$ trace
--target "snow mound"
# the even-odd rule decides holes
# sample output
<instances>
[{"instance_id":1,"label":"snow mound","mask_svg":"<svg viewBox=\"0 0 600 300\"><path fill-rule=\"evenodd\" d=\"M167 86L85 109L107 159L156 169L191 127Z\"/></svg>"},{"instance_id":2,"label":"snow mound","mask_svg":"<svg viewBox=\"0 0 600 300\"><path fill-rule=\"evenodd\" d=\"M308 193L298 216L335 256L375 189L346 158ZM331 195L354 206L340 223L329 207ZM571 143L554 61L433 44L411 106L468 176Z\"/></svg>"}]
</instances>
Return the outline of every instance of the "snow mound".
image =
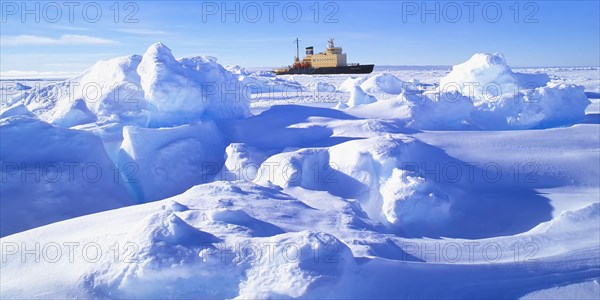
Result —
<instances>
[{"instance_id":1,"label":"snow mound","mask_svg":"<svg viewBox=\"0 0 600 300\"><path fill-rule=\"evenodd\" d=\"M564 299L596 299L600 293L600 279L595 279L582 282L555 286L551 288L539 290L525 295L520 298L526 300L541 299L553 299L557 300Z\"/></svg>"},{"instance_id":2,"label":"snow mound","mask_svg":"<svg viewBox=\"0 0 600 300\"><path fill-rule=\"evenodd\" d=\"M52 261L22 260L19 252L8 253L1 263L3 272L25 271L48 279L31 282L26 291L22 289L25 278L20 276L3 277L2 299L19 294L29 298L53 286L61 286L46 294L55 299L78 295L82 297L140 298L147 299L160 295L172 298L231 298L314 297L336 293L334 288L343 282L344 277L355 273L357 267L351 250L334 235L317 230L286 232L263 220L269 219L293 226L304 219L289 218L289 214L300 213L307 205L273 189L265 188L248 183L232 184L221 181L193 188L173 198L70 220L3 239L2 243L22 245L34 238L42 245L51 244L76 243L87 249L90 243L102 249L111 245L118 245L99 256L93 256L92 251L72 251L73 255ZM246 234L247 226L263 232L259 238ZM324 215L316 210L306 211L316 220ZM69 233L67 228L78 228L77 233ZM104 226L98 226L104 220Z\"/></svg>"},{"instance_id":3,"label":"snow mound","mask_svg":"<svg viewBox=\"0 0 600 300\"><path fill-rule=\"evenodd\" d=\"M123 172L131 186L136 199L143 202L152 201L179 194L194 185L212 180L217 173L222 167L224 160L223 156L225 144L221 135L216 127L212 122L205 122L166 128L144 128L129 126L123 128L123 141L119 155L119 164L126 168Z\"/></svg>"},{"instance_id":4,"label":"snow mound","mask_svg":"<svg viewBox=\"0 0 600 300\"><path fill-rule=\"evenodd\" d=\"M332 84L326 82L316 81L312 81L307 84L307 86L310 91L326 93L332 93L336 91L336 87Z\"/></svg>"},{"instance_id":5,"label":"snow mound","mask_svg":"<svg viewBox=\"0 0 600 300\"><path fill-rule=\"evenodd\" d=\"M383 202L382 207L383 213L390 224L405 224L418 223L426 219L436 220L438 222L444 221L448 218L451 202L448 196L434 186L424 178L417 175L410 171L399 169L394 169L390 177L382 185L380 190Z\"/></svg>"},{"instance_id":6,"label":"snow mound","mask_svg":"<svg viewBox=\"0 0 600 300\"><path fill-rule=\"evenodd\" d=\"M598 230L597 223L596 221L600 218L600 203L596 202L583 208L572 211L564 211L557 217L547 222L541 224L530 230L530 233L540 234L545 233L550 233L554 234L561 233L569 233L573 231L590 232L594 230ZM586 228L590 231L585 230Z\"/></svg>"},{"instance_id":7,"label":"snow mound","mask_svg":"<svg viewBox=\"0 0 600 300\"><path fill-rule=\"evenodd\" d=\"M144 94L140 84L140 78L137 72L137 67L141 61L142 57L138 55L130 55L97 62L97 63L80 75L66 82L70 87L74 86L74 93L65 93L62 98L58 99L57 108L55 111L67 111L77 101L81 99L86 103L87 107L99 117L106 119L118 119L122 118L127 119L133 116L137 116L144 118L142 110L146 109L146 101L143 96ZM56 119L49 119L52 122Z\"/></svg>"},{"instance_id":8,"label":"snow mound","mask_svg":"<svg viewBox=\"0 0 600 300\"><path fill-rule=\"evenodd\" d=\"M204 113L215 118L229 118L244 117L249 115L248 106L248 100L240 88L234 76L213 60L203 57L196 57L186 58L176 61L169 48L159 42L148 48L138 68L141 79L141 85L144 90L145 97L154 108L157 115L152 117L158 119L159 124L177 125L200 119Z\"/></svg>"},{"instance_id":9,"label":"snow mound","mask_svg":"<svg viewBox=\"0 0 600 300\"><path fill-rule=\"evenodd\" d=\"M517 96L507 95L497 97L491 101L480 103L473 113L473 121L484 129L516 129L547 128L571 124L583 120L585 116L585 110L590 102L585 95L583 87L569 84L548 83L548 85L530 90L520 91Z\"/></svg>"},{"instance_id":10,"label":"snow mound","mask_svg":"<svg viewBox=\"0 0 600 300\"><path fill-rule=\"evenodd\" d=\"M36 116L28 110L26 106L20 103L18 103L14 105L6 108L0 109L0 118L5 118L15 116L25 116L33 118L36 118Z\"/></svg>"},{"instance_id":11,"label":"snow mound","mask_svg":"<svg viewBox=\"0 0 600 300\"><path fill-rule=\"evenodd\" d=\"M360 84L360 86L365 92L370 93L377 93L398 94L405 90L410 90L414 89L413 85L409 83L403 81L393 75L384 73L385 74L380 74L370 77Z\"/></svg>"},{"instance_id":12,"label":"snow mound","mask_svg":"<svg viewBox=\"0 0 600 300\"><path fill-rule=\"evenodd\" d=\"M350 99L348 100L347 105L350 107L355 107L361 105L373 103L377 102L377 99L372 95L365 93L361 87L362 86L355 85L350 95Z\"/></svg>"},{"instance_id":13,"label":"snow mound","mask_svg":"<svg viewBox=\"0 0 600 300\"><path fill-rule=\"evenodd\" d=\"M32 88L31 87L18 82L9 82L0 86L0 90L20 91L28 90Z\"/></svg>"},{"instance_id":14,"label":"snow mound","mask_svg":"<svg viewBox=\"0 0 600 300\"><path fill-rule=\"evenodd\" d=\"M407 126L418 129L455 129L464 127L470 120L474 107L470 98L463 96L459 92L441 94L435 93L425 93L421 94L407 93L402 92L395 100L408 106L406 111L408 122Z\"/></svg>"},{"instance_id":15,"label":"snow mound","mask_svg":"<svg viewBox=\"0 0 600 300\"><path fill-rule=\"evenodd\" d=\"M452 72L440 80L440 92L455 90L470 98L475 106L472 116L475 125L483 129L516 129L545 128L571 124L583 119L585 115L585 109L590 103L585 95L583 87L573 85L550 83L548 75L539 73L535 74L515 73L510 68L501 54L480 54L475 55L465 63L454 66Z\"/></svg>"},{"instance_id":16,"label":"snow mound","mask_svg":"<svg viewBox=\"0 0 600 300\"><path fill-rule=\"evenodd\" d=\"M2 209L0 211L0 235L3 236L65 219L129 205L133 202L126 192L122 179L117 171L118 167L109 159L99 138L89 133L55 127L36 119L20 116L0 119L0 154L2 182L0 189Z\"/></svg>"},{"instance_id":17,"label":"snow mound","mask_svg":"<svg viewBox=\"0 0 600 300\"><path fill-rule=\"evenodd\" d=\"M225 69L235 75L250 75L250 72L246 70L246 69L238 65L228 65L224 67L226 68Z\"/></svg>"},{"instance_id":18,"label":"snow mound","mask_svg":"<svg viewBox=\"0 0 600 300\"><path fill-rule=\"evenodd\" d=\"M583 87L570 84L550 82L548 75L542 73L530 74L513 72L501 54L476 54L466 62L455 66L449 74L441 79L437 90L423 92L416 90L417 86L402 90L395 80L381 73L379 81L374 76L360 85L364 91L392 91L384 87L396 86L395 92L402 93L398 98L387 101L381 101L350 110L353 115L372 118L383 117L403 119L407 122L407 126L417 129L437 130L462 129L499 130L548 128L569 125L584 120L586 107L590 104ZM362 104L367 104L371 101L358 101ZM353 102L349 101L348 105L354 107Z\"/></svg>"},{"instance_id":19,"label":"snow mound","mask_svg":"<svg viewBox=\"0 0 600 300\"><path fill-rule=\"evenodd\" d=\"M272 71L257 71L251 74L255 75L253 76L268 77L276 77L276 74Z\"/></svg>"},{"instance_id":20,"label":"snow mound","mask_svg":"<svg viewBox=\"0 0 600 300\"><path fill-rule=\"evenodd\" d=\"M156 295L168 295L174 298L184 298L191 295L210 295L223 298L230 297L227 285L236 281L238 275L227 263L219 261L202 262L202 250L215 247L213 245L221 240L209 233L198 229L190 225L172 211L163 210L155 212L147 216L140 221L131 225L125 240L136 249L126 260L111 262L102 266L99 270L88 273L84 280L95 283L90 288L94 294L122 298L151 298ZM223 273L215 271L220 267L228 270ZM180 287L174 290L173 286Z\"/></svg>"},{"instance_id":21,"label":"snow mound","mask_svg":"<svg viewBox=\"0 0 600 300\"><path fill-rule=\"evenodd\" d=\"M119 166L113 171L119 176L125 177L126 181L114 181L127 187L129 195L124 198L133 198L140 202L151 201L179 194L194 185L212 180L223 166L225 143L213 120L249 117L248 96L244 92L237 77L217 63L215 58L198 56L176 60L168 47L161 43L154 43L142 56L136 55L124 56L98 62L78 76L66 81L23 92L21 98L2 105L2 116L34 114L45 122L64 128L75 128L92 132L100 137L105 144L96 145L99 151L107 150L111 158Z\"/></svg>"},{"instance_id":22,"label":"snow mound","mask_svg":"<svg viewBox=\"0 0 600 300\"><path fill-rule=\"evenodd\" d=\"M256 176L256 174L260 165L266 158L264 154L255 148L243 143L230 143L225 150L226 154L226 159L223 168L221 178L223 179L238 180L245 180L252 181Z\"/></svg>"},{"instance_id":23,"label":"snow mound","mask_svg":"<svg viewBox=\"0 0 600 300\"><path fill-rule=\"evenodd\" d=\"M8 105L19 103L24 105L41 119L49 123L54 123L56 118L60 118L73 107L76 101L83 100L90 111L94 113L101 122L109 122L117 120L146 119L142 111L145 109L145 100L139 84L139 77L135 71L142 57L136 55L131 55L100 61L77 76L62 82L55 83L27 90L12 99Z\"/></svg>"},{"instance_id":24,"label":"snow mound","mask_svg":"<svg viewBox=\"0 0 600 300\"><path fill-rule=\"evenodd\" d=\"M198 85L185 74L185 69L177 61L173 56L170 49L161 43L156 43L149 47L143 57L137 69L140 76L140 82L141 86L144 91L144 96L157 112L165 113L167 118L174 118L170 115L184 114L183 119L194 119L194 116L201 116L207 105L206 101L202 101L203 97L203 92L200 86Z\"/></svg>"},{"instance_id":25,"label":"snow mound","mask_svg":"<svg viewBox=\"0 0 600 300\"><path fill-rule=\"evenodd\" d=\"M288 233L269 238L263 242L275 245L271 255L264 255L252 262L250 269L246 272L247 280L241 283L238 299L268 299L283 296L293 298L304 297L308 298L319 297L332 293L344 273L352 273L356 267L352 253L348 247L334 236L326 233L307 231L292 233ZM294 253L290 253L289 247L295 248Z\"/></svg>"},{"instance_id":26,"label":"snow mound","mask_svg":"<svg viewBox=\"0 0 600 300\"><path fill-rule=\"evenodd\" d=\"M328 193L295 187L283 189L241 182L217 182L196 186L172 198L76 218L3 238L2 283L1 298L34 298L42 294L48 298L208 298L231 299L311 298L383 298L391 296L403 298L444 298L450 292L463 296L476 294L477 298L514 297L568 283L596 280L598 267L598 204L560 216L555 229L481 239L426 238L420 239L394 236L385 228L367 218L356 201L350 198L343 199ZM432 198L438 202L444 198L426 188L418 176L380 163L386 154L411 162L411 154L423 152L424 148L406 149L411 140L389 139L367 139L369 146L362 149L364 171L370 166L376 172L354 173L355 178L392 178L383 185L398 201L398 207L416 200L430 202ZM488 245L505 254L496 256L493 264L487 250ZM443 280L424 289L422 284L431 281L432 276ZM39 243L41 251L39 261L31 252ZM515 244L525 250L515 257ZM393 144L400 145L404 152L394 152ZM53 250L58 248L64 255L56 255ZM409 189L396 189L408 185ZM355 185L343 185L348 189Z\"/></svg>"},{"instance_id":27,"label":"snow mound","mask_svg":"<svg viewBox=\"0 0 600 300\"><path fill-rule=\"evenodd\" d=\"M457 91L473 98L480 98L492 92L491 96L497 96L512 91L518 87L518 82L507 64L503 55L498 53L493 54L477 53L464 63L453 66L451 72L440 80L440 89L443 91ZM486 89L484 88L491 84L492 88ZM499 87L499 89L494 89L494 87Z\"/></svg>"},{"instance_id":28,"label":"snow mound","mask_svg":"<svg viewBox=\"0 0 600 300\"><path fill-rule=\"evenodd\" d=\"M124 56L98 62L78 76L63 82L25 91L8 104L22 103L31 111L47 122L67 126L94 119L80 116L80 112L69 113L74 106L80 111L83 102L99 123L118 122L143 126L174 126L188 123L205 118L237 118L249 116L248 97L243 92L235 76L217 63L216 59L208 57L193 57L176 60L168 47L161 43L155 43L149 47L143 56L137 55Z\"/></svg>"},{"instance_id":29,"label":"snow mound","mask_svg":"<svg viewBox=\"0 0 600 300\"><path fill-rule=\"evenodd\" d=\"M60 110L55 111L55 116L53 116L54 121L53 122L55 125L66 128L78 125L90 123L95 122L97 119L96 115L89 110L84 100L78 99L70 106L61 107L62 111Z\"/></svg>"},{"instance_id":30,"label":"snow mound","mask_svg":"<svg viewBox=\"0 0 600 300\"><path fill-rule=\"evenodd\" d=\"M340 100L339 102L338 100L338 102L334 108L340 110L345 109L349 107L346 103Z\"/></svg>"},{"instance_id":31,"label":"snow mound","mask_svg":"<svg viewBox=\"0 0 600 300\"><path fill-rule=\"evenodd\" d=\"M203 92L203 96L200 100L207 103L206 111L203 117L208 118L220 119L239 118L250 116L249 107L249 98L247 94L239 83L235 75L229 72L216 62L216 58L205 56L198 56L179 59L178 61L186 71L186 75L198 85Z\"/></svg>"},{"instance_id":32,"label":"snow mound","mask_svg":"<svg viewBox=\"0 0 600 300\"><path fill-rule=\"evenodd\" d=\"M368 76L364 76L360 77L350 77L343 81L341 85L338 87L338 91L349 92L353 91L354 87L361 84L366 80L368 79Z\"/></svg>"},{"instance_id":33,"label":"snow mound","mask_svg":"<svg viewBox=\"0 0 600 300\"><path fill-rule=\"evenodd\" d=\"M142 247L149 247L144 250L151 254L157 254L164 253L164 250L153 249L153 247L161 247L165 245L199 245L218 242L219 239L208 233L200 231L184 221L172 211L164 210L155 213L145 218L131 230L137 233L143 242Z\"/></svg>"},{"instance_id":34,"label":"snow mound","mask_svg":"<svg viewBox=\"0 0 600 300\"><path fill-rule=\"evenodd\" d=\"M239 80L242 86L243 91L250 94L268 94L281 92L288 93L291 95L305 90L304 86L292 79L284 79L280 77L270 76L271 73L264 74L260 73L255 74L239 76Z\"/></svg>"},{"instance_id":35,"label":"snow mound","mask_svg":"<svg viewBox=\"0 0 600 300\"><path fill-rule=\"evenodd\" d=\"M452 71L440 80L440 89L445 92L458 91L467 96L479 101L509 93L514 93L522 89L533 89L539 87L545 86L550 80L549 76L543 73L533 74L514 73L507 64L503 55L499 53L490 54L484 53L477 53L467 61L461 64L453 66Z\"/></svg>"},{"instance_id":36,"label":"snow mound","mask_svg":"<svg viewBox=\"0 0 600 300\"><path fill-rule=\"evenodd\" d=\"M402 136L394 138L380 137L342 143L329 148L306 148L295 151L281 153L270 157L262 164L254 181L255 183L267 186L272 184L286 188L297 186L313 190L325 191L340 197L357 199L370 218L393 225L413 223L429 224L443 222L447 216L450 199L436 187L436 183L425 182L415 170L407 170L402 162L415 160L415 155L422 151L422 144L410 138Z\"/></svg>"}]
</instances>

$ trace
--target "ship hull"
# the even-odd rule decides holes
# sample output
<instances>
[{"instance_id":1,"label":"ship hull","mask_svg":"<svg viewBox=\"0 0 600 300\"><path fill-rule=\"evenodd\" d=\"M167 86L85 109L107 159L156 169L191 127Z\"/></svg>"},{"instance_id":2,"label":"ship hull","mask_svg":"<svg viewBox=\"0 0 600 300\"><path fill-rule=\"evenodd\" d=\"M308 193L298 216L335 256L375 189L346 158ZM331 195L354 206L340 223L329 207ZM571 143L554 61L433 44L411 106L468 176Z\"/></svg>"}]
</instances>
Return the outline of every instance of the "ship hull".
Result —
<instances>
[{"instance_id":1,"label":"ship hull","mask_svg":"<svg viewBox=\"0 0 600 300\"><path fill-rule=\"evenodd\" d=\"M368 74L373 71L374 65L358 65L354 66L329 67L315 68L302 68L282 70L276 70L275 74L279 75L302 74Z\"/></svg>"}]
</instances>

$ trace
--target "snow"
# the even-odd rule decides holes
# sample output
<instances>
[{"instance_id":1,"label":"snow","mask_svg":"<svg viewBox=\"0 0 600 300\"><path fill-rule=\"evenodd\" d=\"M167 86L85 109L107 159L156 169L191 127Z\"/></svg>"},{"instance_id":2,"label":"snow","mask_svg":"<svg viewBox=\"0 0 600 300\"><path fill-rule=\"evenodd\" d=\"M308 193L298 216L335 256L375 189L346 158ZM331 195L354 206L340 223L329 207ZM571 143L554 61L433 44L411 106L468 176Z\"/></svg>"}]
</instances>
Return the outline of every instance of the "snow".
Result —
<instances>
[{"instance_id":1,"label":"snow","mask_svg":"<svg viewBox=\"0 0 600 300\"><path fill-rule=\"evenodd\" d=\"M346 92L351 92L354 88L356 85L360 85L361 84L366 80L369 78L366 76L353 76L355 77L350 77L343 81L340 85L338 89L338 90Z\"/></svg>"},{"instance_id":2,"label":"snow","mask_svg":"<svg viewBox=\"0 0 600 300\"><path fill-rule=\"evenodd\" d=\"M379 99L379 103L350 112L358 116L383 116L406 119L409 126L418 129L442 130L446 129L469 128L488 130L497 130L547 128L573 124L585 119L585 111L590 103L582 86L567 83L551 82L549 76L543 73L518 73L512 71L501 54L476 54L469 60L453 67L451 72L440 79L438 89L422 91L423 84L416 81L412 83L404 82L389 74L379 74L371 77L359 85L364 91L391 94L401 94L395 98ZM353 99L358 95L358 104L374 103L376 100L362 100L366 97L355 88L348 104L352 108ZM353 81L347 81L345 85L351 85Z\"/></svg>"},{"instance_id":3,"label":"snow","mask_svg":"<svg viewBox=\"0 0 600 300\"><path fill-rule=\"evenodd\" d=\"M0 94L1 227L0 298L255 298L592 298L597 295L600 263L600 189L600 143L598 115L598 68L543 68L511 69L502 54L475 54L470 60L452 67L382 67L369 75L310 75L276 76L270 72L220 65L215 57L201 56L176 59L168 46L156 42L145 53L100 61L78 76L60 82L22 81L29 89L1 89ZM471 89L473 83L501 88Z\"/></svg>"},{"instance_id":4,"label":"snow","mask_svg":"<svg viewBox=\"0 0 600 300\"><path fill-rule=\"evenodd\" d=\"M325 93L327 92L332 93L336 91L337 90L335 86L326 82L314 81L316 82L310 82L308 86L311 91L323 92Z\"/></svg>"},{"instance_id":5,"label":"snow","mask_svg":"<svg viewBox=\"0 0 600 300\"><path fill-rule=\"evenodd\" d=\"M168 47L161 43L155 43L149 47L143 55L131 55L100 61L79 75L65 81L47 85L38 89L32 89L14 96L8 104L21 103L44 121L68 126L79 125L97 118L100 123L115 122L153 127L182 125L205 118L236 118L248 116L248 99L241 91L236 77L209 57L193 57L176 60ZM89 118L88 110L94 114L95 118ZM85 116L80 118L78 111L83 111ZM69 113L75 105L77 112ZM67 120L62 120L67 115Z\"/></svg>"},{"instance_id":6,"label":"snow","mask_svg":"<svg viewBox=\"0 0 600 300\"><path fill-rule=\"evenodd\" d=\"M174 116L178 114L183 114L182 118L184 121L195 119L203 113L207 104L206 101L200 101L203 97L203 93L201 87L193 82L185 73L185 69L177 62L171 53L170 49L162 44L158 43L151 46L144 55L138 67L138 71L140 75L140 82L141 86L144 91L144 96L157 112L159 123L161 118L172 119L176 119ZM161 113L167 115L162 117Z\"/></svg>"},{"instance_id":7,"label":"snow","mask_svg":"<svg viewBox=\"0 0 600 300\"><path fill-rule=\"evenodd\" d=\"M250 75L250 72L245 69L244 67L236 65L227 65L229 66L225 66L225 69L232 73L232 74L239 75Z\"/></svg>"},{"instance_id":8,"label":"snow","mask_svg":"<svg viewBox=\"0 0 600 300\"><path fill-rule=\"evenodd\" d=\"M391 94L399 94L401 91L411 89L413 86L405 82L390 74L383 73L370 77L360 84L360 86L365 92L370 93L374 93L379 92Z\"/></svg>"},{"instance_id":9,"label":"snow","mask_svg":"<svg viewBox=\"0 0 600 300\"><path fill-rule=\"evenodd\" d=\"M464 63L454 66L451 72L440 80L440 92L457 91L472 99L475 106L473 117L474 123L484 129L511 129L546 128L574 123L583 119L585 109L590 103L585 94L583 87L570 84L551 83L549 76L543 73L514 73L507 64L503 55L498 53L492 54L478 53Z\"/></svg>"},{"instance_id":10,"label":"snow","mask_svg":"<svg viewBox=\"0 0 600 300\"><path fill-rule=\"evenodd\" d=\"M376 102L377 100L375 97L364 92L361 87L357 85L358 86L354 86L350 95L350 99L349 99L347 104L349 107L353 107L365 104L368 104Z\"/></svg>"},{"instance_id":11,"label":"snow","mask_svg":"<svg viewBox=\"0 0 600 300\"><path fill-rule=\"evenodd\" d=\"M349 107L345 102L341 101L339 101L337 105L334 107L339 110L348 108Z\"/></svg>"},{"instance_id":12,"label":"snow","mask_svg":"<svg viewBox=\"0 0 600 300\"><path fill-rule=\"evenodd\" d=\"M2 90L21 91L31 89L31 87L19 82L13 82L15 83L3 84L0 88Z\"/></svg>"},{"instance_id":13,"label":"snow","mask_svg":"<svg viewBox=\"0 0 600 300\"><path fill-rule=\"evenodd\" d=\"M140 75L140 83L146 98L154 109L151 122L161 125L179 125L200 119L205 112L213 118L228 118L243 117L248 115L247 100L241 92L233 75L209 58L195 57L182 59L178 61L174 58L169 48L159 42L149 47L144 55L137 70Z\"/></svg>"},{"instance_id":14,"label":"snow","mask_svg":"<svg viewBox=\"0 0 600 300\"><path fill-rule=\"evenodd\" d=\"M212 122L207 121L198 123L167 128L142 128L130 126L123 127L123 140L119 156L119 163L123 166L129 166L126 176L130 184L136 199L141 202L157 200L181 193L191 186L211 180L223 164L223 153L225 146L223 139L215 126Z\"/></svg>"},{"instance_id":15,"label":"snow","mask_svg":"<svg viewBox=\"0 0 600 300\"><path fill-rule=\"evenodd\" d=\"M267 74L269 76L263 76L260 74L251 74L249 75L243 75L238 77L243 90L251 94L264 94L268 95L275 92L282 92L288 94L293 94L297 92L303 91L307 88L292 79L287 80L271 76Z\"/></svg>"},{"instance_id":16,"label":"snow","mask_svg":"<svg viewBox=\"0 0 600 300\"><path fill-rule=\"evenodd\" d=\"M118 167L108 157L99 138L89 133L55 127L36 119L24 116L13 116L0 119L0 133L2 140L0 149L2 166L2 201L0 234L3 236L62 220L96 212L117 208L134 203L127 196L123 181L118 173Z\"/></svg>"},{"instance_id":17,"label":"snow","mask_svg":"<svg viewBox=\"0 0 600 300\"><path fill-rule=\"evenodd\" d=\"M569 298L576 299L593 299L597 297L600 293L600 284L598 279L584 282L565 285L542 290L533 292L522 297L522 299L565 299Z\"/></svg>"},{"instance_id":18,"label":"snow","mask_svg":"<svg viewBox=\"0 0 600 300\"><path fill-rule=\"evenodd\" d=\"M53 116L53 121L52 123L64 128L69 128L78 125L86 124L91 123L97 121L96 115L89 110L86 105L85 101L81 99L78 99L70 106L61 107L62 111L58 110L55 112L55 116Z\"/></svg>"},{"instance_id":19,"label":"snow","mask_svg":"<svg viewBox=\"0 0 600 300\"><path fill-rule=\"evenodd\" d=\"M341 276L346 272L352 271L355 267L355 263L349 248L335 237L327 233L304 231L292 234L282 234L266 240L265 243L275 244L272 255L262 255L246 273L247 280L240 285L239 299L257 298L266 299L276 297L293 297L291 298L318 296L328 292L326 286L331 287L337 285ZM290 245L294 245L295 254L288 254Z\"/></svg>"},{"instance_id":20,"label":"snow","mask_svg":"<svg viewBox=\"0 0 600 300\"><path fill-rule=\"evenodd\" d=\"M227 178L240 179L252 181L256 177L258 169L262 163L267 157L259 150L253 147L243 143L232 143L225 149L226 157L222 172L219 178Z\"/></svg>"},{"instance_id":21,"label":"snow","mask_svg":"<svg viewBox=\"0 0 600 300\"><path fill-rule=\"evenodd\" d=\"M183 298L195 295L228 298L309 297L384 297L393 293L396 297L460 295L475 294L479 297L514 297L550 288L561 282L583 282L594 278L597 264L597 242L587 230L597 230L596 218L598 210L597 204L570 218L588 220L584 223L556 224L567 230L558 235L546 232L479 240L423 240L421 245L413 240L387 235L368 222L352 204L339 207L345 200L298 189L289 190L289 194L247 183L216 182L194 188L174 198L69 220L2 239L6 246L34 240L41 244L74 242L79 245L71 261L65 256L59 260L21 263L20 254L7 246L2 272L25 272L45 279L28 282L27 289L20 288L23 278L2 276L2 297L32 296L43 290L46 297L84 296L127 298L147 298L153 295L167 295L173 298ZM542 253L528 263L526 251L516 262L509 247L516 245L522 246L535 241ZM493 263L486 262L490 256L481 255L480 245L498 245L505 254ZM97 261L93 251L88 254L80 250L87 244L103 247L118 245L117 252L109 251ZM454 261L455 254L439 257L435 247L461 250L460 263ZM418 284L430 280L432 275L441 280L425 290ZM109 218L113 221L99 228L93 224ZM474 246L477 254L471 257L466 250ZM398 282L396 277L402 274L409 275L406 280ZM68 233L73 226L77 226L78 233ZM310 223L312 230L303 230ZM570 247L559 249L564 243Z\"/></svg>"},{"instance_id":22,"label":"snow","mask_svg":"<svg viewBox=\"0 0 600 300\"><path fill-rule=\"evenodd\" d=\"M440 80L440 88L444 91L451 91L457 86L456 90L469 97L476 99L482 99L486 97L493 97L518 90L529 82L528 77L522 77L520 81L507 64L503 55L499 53L488 54L486 53L477 53L464 63L453 66L450 73ZM546 81L540 79L537 86L544 86L550 79L546 76Z\"/></svg>"},{"instance_id":23,"label":"snow","mask_svg":"<svg viewBox=\"0 0 600 300\"><path fill-rule=\"evenodd\" d=\"M178 194L195 185L211 180L223 165L225 142L212 120L238 118L249 115L247 100L240 91L237 78L209 57L195 57L176 60L165 45L157 43L150 46L143 56L136 55L124 56L98 62L78 76L65 81L45 84L14 94L9 90L7 101L2 102L1 115L3 122L3 163L55 163L64 168L58 172L60 180L71 173L61 164L79 164L72 172L79 172L90 163L98 164L101 181L69 185L61 181L48 184L47 180L38 180L21 185L16 181L2 186L2 190L13 195L6 198L6 207L16 205L21 210L30 207L33 218L15 214L16 219L25 219L17 225L3 226L3 235L72 217L140 202L157 200ZM56 158L37 153L39 157L31 160L19 156L11 157L12 153L20 153L24 148L8 146L25 138L19 134L33 138L43 136L37 140L38 144L24 144L28 147L68 153L85 151L90 157L75 155ZM46 217L36 216L44 210L45 202L55 203L60 206ZM222 96L221 87L232 90L232 97ZM81 198L82 208L62 203L77 203L77 198ZM58 147L60 139L71 140L62 148ZM17 178L20 172L10 169L11 178ZM49 190L56 194L42 195ZM43 165L39 172L46 172ZM92 184L94 189L84 188ZM19 203L23 197L29 200ZM100 201L104 196L111 199Z\"/></svg>"},{"instance_id":24,"label":"snow","mask_svg":"<svg viewBox=\"0 0 600 300\"><path fill-rule=\"evenodd\" d=\"M435 93L425 93L421 94L407 93L403 93L397 98L402 103L408 104L409 117L408 118L408 126L420 129L454 129L464 127L470 123L472 113L474 109L471 99L458 93L445 93L441 94Z\"/></svg>"},{"instance_id":25,"label":"snow","mask_svg":"<svg viewBox=\"0 0 600 300\"><path fill-rule=\"evenodd\" d=\"M29 111L25 105L18 103L10 107L0 110L0 118L5 118L15 116L25 116L33 118L37 117Z\"/></svg>"},{"instance_id":26,"label":"snow","mask_svg":"<svg viewBox=\"0 0 600 300\"><path fill-rule=\"evenodd\" d=\"M398 169L394 169L389 179L386 180L381 187L382 201L382 209L387 221L402 228L402 225L413 223L421 223L425 220L434 220L434 222L444 221L449 217L451 202L447 195L431 186L425 178L406 170Z\"/></svg>"}]
</instances>

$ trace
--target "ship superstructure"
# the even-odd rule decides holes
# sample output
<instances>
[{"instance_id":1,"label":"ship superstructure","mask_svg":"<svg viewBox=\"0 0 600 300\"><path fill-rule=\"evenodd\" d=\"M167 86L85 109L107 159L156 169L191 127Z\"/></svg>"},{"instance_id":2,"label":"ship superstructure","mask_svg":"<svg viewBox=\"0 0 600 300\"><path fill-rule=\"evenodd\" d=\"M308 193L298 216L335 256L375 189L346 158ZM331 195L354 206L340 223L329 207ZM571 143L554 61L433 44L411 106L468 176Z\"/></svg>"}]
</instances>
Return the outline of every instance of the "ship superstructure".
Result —
<instances>
[{"instance_id":1,"label":"ship superstructure","mask_svg":"<svg viewBox=\"0 0 600 300\"><path fill-rule=\"evenodd\" d=\"M365 73L371 73L373 69L374 65L347 64L347 55L343 51L341 47L335 47L333 38L329 38L325 52L321 52L314 54L314 47L310 46L305 48L305 56L301 61L299 58L299 42L298 38L294 41L297 47L297 53L293 65L286 68L276 69L275 73L279 75L290 74L342 74L346 73L350 74Z\"/></svg>"}]
</instances>

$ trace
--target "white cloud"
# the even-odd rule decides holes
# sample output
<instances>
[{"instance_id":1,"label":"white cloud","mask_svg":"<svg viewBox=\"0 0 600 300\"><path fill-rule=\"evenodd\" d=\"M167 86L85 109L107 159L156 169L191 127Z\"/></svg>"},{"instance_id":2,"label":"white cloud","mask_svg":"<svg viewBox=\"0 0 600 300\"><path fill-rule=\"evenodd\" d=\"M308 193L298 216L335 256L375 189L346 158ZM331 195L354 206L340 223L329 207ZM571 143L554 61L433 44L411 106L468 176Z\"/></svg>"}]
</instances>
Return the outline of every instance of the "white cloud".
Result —
<instances>
[{"instance_id":1,"label":"white cloud","mask_svg":"<svg viewBox=\"0 0 600 300\"><path fill-rule=\"evenodd\" d=\"M3 46L12 46L35 45L89 45L112 44L118 43L118 41L85 35L65 34L58 38L54 38L42 36L30 35L4 36L0 37L0 44Z\"/></svg>"}]
</instances>

